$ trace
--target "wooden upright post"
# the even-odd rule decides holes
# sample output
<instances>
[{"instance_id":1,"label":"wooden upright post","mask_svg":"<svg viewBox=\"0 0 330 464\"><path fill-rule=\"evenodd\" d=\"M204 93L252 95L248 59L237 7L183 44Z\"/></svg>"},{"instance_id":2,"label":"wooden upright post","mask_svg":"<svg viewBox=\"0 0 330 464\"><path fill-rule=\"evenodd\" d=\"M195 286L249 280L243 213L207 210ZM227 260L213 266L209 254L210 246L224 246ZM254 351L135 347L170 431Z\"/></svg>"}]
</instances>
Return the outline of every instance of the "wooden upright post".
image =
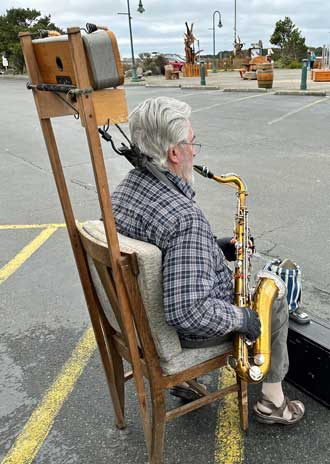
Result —
<instances>
[{"instance_id":1,"label":"wooden upright post","mask_svg":"<svg viewBox=\"0 0 330 464\"><path fill-rule=\"evenodd\" d=\"M64 216L76 263L84 293L96 339L99 348L102 361L111 395L115 402L116 393L113 388L113 364L108 349L104 335L101 321L99 316L101 309L93 288L86 258L75 223L74 215L56 142L50 118L44 118L43 111L43 101L45 92L43 93L33 88L34 98L53 173ZM28 72L31 83L36 84L40 82L40 76L33 51L31 35L28 33L21 33L20 38ZM121 417L117 415L117 426L122 429L125 425L124 416L122 413ZM51 94L47 92L47 96L55 97Z\"/></svg>"},{"instance_id":2,"label":"wooden upright post","mask_svg":"<svg viewBox=\"0 0 330 464\"><path fill-rule=\"evenodd\" d=\"M97 124L97 115L95 111L95 105L101 102L93 97L93 93L106 92L102 90L91 93L85 91L92 88L87 69L87 62L79 27L68 28L68 35L76 83L78 88L77 102L72 109L50 92L42 92L35 88L32 89L50 161L78 270L94 331L100 352L114 406L116 410L117 426L122 429L125 425L123 412L120 407L121 401L120 394L114 386L113 377L114 367L106 336L107 329L101 316L102 312L91 279L86 256L80 240L56 142L51 123L51 117L73 114L78 110L86 132L102 215L104 223L113 275L118 298L123 311L123 321L126 331L125 336L130 352L134 376L137 387L139 403L144 406L141 413L146 436L150 436L150 420L145 407L146 403L146 395L138 347L129 303L122 279L119 266L120 252L115 223L113 215L107 177ZM21 33L20 38L28 72L31 83L35 85L41 82L41 76L33 48L31 33ZM107 93L106 103L110 104L112 95L117 95L120 90L114 89L114 93ZM104 118L104 105L99 105L102 121ZM119 114L119 120L124 112L121 106Z\"/></svg>"}]
</instances>

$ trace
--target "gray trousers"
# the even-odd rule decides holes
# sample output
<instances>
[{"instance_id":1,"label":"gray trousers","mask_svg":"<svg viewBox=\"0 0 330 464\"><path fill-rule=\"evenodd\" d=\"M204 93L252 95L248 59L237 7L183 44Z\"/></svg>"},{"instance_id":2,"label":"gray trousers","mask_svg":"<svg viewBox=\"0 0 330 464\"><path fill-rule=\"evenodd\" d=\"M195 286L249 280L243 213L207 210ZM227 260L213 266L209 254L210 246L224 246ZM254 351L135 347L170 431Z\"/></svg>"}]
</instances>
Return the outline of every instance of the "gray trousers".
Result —
<instances>
[{"instance_id":1,"label":"gray trousers","mask_svg":"<svg viewBox=\"0 0 330 464\"><path fill-rule=\"evenodd\" d=\"M272 320L271 327L272 331L271 342L271 364L270 369L264 381L270 383L281 382L284 378L288 371L289 363L287 345L288 328L289 312L286 297L281 298L283 299L278 299L274 302L272 310ZM189 341L181 340L181 344L183 348L204 348L214 346L229 340L233 337L233 333L227 335L218 337L203 341Z\"/></svg>"},{"instance_id":2,"label":"gray trousers","mask_svg":"<svg viewBox=\"0 0 330 464\"><path fill-rule=\"evenodd\" d=\"M289 362L287 346L289 312L286 297L281 298L283 299L278 299L274 302L272 310L272 330L271 345L272 349L271 358L271 364L270 369L265 379L265 381L270 383L281 382L287 374L289 366Z\"/></svg>"}]
</instances>

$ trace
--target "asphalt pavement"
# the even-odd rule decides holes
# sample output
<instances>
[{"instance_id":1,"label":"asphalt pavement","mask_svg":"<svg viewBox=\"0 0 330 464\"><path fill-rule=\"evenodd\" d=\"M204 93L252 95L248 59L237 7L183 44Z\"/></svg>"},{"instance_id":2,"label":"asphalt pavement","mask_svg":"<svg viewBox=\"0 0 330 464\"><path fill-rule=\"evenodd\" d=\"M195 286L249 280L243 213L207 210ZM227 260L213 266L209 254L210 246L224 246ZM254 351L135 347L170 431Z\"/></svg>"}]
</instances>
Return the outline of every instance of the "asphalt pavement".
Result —
<instances>
[{"instance_id":1,"label":"asphalt pavement","mask_svg":"<svg viewBox=\"0 0 330 464\"><path fill-rule=\"evenodd\" d=\"M0 309L0 460L1 464L31 462L40 464L77 463L147 463L147 457L133 382L127 385L127 429L119 432L114 425L112 409L98 353L91 343L84 367L44 436L27 461L17 451L26 452L31 435L23 448L19 441L26 426L89 326L89 319L68 239L31 92L26 90L24 80L0 79L1 122L0 126L1 224L0 228L1 242L0 267L2 271ZM210 90L146 87L126 87L129 109L149 96L165 95L181 99L191 105L196 140L203 145L196 163L206 165L216 174L236 172L247 181L250 227L257 244L256 269L272 257L289 257L301 266L303 274L303 308L330 322L330 247L329 230L330 226L329 179L330 165L329 98L318 96L295 96ZM306 418L294 428L269 427L256 423L251 415L249 433L245 435L242 455L236 462L231 457L218 461L214 450L227 447L216 438L221 404L213 404L168 424L166 439L166 463L257 464L330 463L329 410L286 383L285 392L305 402L307 411ZM98 218L100 214L87 144L82 126L71 117L54 119L54 127L76 216L81 221ZM234 191L200 176L195 178L197 201L205 212L216 234L225 236L232 233L235 203ZM103 144L111 192L131 167L128 163ZM251 409L261 387L250 387L249 401ZM212 387L217 385L219 375L215 373L202 380ZM119 132L111 128L117 144L122 141ZM168 398L170 403L177 404L177 399ZM14 448L16 458L9 459Z\"/></svg>"}]
</instances>

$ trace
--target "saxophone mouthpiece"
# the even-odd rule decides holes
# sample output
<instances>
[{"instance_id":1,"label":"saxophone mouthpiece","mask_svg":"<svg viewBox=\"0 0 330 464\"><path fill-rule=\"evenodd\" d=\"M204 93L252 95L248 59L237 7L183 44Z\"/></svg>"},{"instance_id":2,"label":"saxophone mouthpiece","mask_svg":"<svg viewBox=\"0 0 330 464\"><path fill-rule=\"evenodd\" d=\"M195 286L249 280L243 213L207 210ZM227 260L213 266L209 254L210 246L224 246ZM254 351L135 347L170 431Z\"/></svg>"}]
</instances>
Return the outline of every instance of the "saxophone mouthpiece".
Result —
<instances>
[{"instance_id":1,"label":"saxophone mouthpiece","mask_svg":"<svg viewBox=\"0 0 330 464\"><path fill-rule=\"evenodd\" d=\"M194 165L193 167L196 172L201 175L208 178L212 179L214 176L214 175L206 166Z\"/></svg>"}]
</instances>

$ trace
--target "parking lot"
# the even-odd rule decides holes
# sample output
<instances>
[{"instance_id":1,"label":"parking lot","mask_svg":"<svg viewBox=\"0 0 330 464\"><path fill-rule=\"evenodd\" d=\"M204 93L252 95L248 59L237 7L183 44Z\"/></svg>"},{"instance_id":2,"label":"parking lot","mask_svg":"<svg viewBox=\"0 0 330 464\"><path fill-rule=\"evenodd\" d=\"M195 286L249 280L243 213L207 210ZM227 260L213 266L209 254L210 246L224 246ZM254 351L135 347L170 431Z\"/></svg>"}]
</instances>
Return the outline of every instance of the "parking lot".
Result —
<instances>
[{"instance_id":1,"label":"parking lot","mask_svg":"<svg viewBox=\"0 0 330 464\"><path fill-rule=\"evenodd\" d=\"M0 332L0 462L4 464L35 463L95 464L147 463L147 456L133 382L127 385L127 428L119 432L114 425L112 407L95 342L89 331L89 319L69 242L32 96L22 80L0 80L1 120L0 131L1 177ZM317 96L282 96L269 93L242 93L171 88L129 87L126 94L130 109L149 96L166 95L184 100L192 106L192 119L197 141L203 145L196 163L206 165L216 174L236 172L247 181L250 227L257 246L256 269L272 257L289 257L301 266L303 274L303 309L330 321L329 289L330 285L330 218L329 183L330 163L329 98ZM251 414L249 434L242 435L232 414L233 405L213 404L168 424L166 438L166 463L252 464L329 462L329 410L286 383L286 393L306 402L306 419L295 428L268 427L255 423ZM54 119L54 127L76 216L81 221L98 218L100 214L87 145L81 125L71 117ZM232 234L235 198L233 190L199 176L195 178L196 197L218 236ZM111 191L131 168L128 162L103 145ZM249 395L250 411L261 387L252 386ZM203 379L206 384L217 385L218 372ZM59 399L57 405L47 403L50 394ZM111 129L117 143L123 141L118 131ZM240 443L239 452L233 454L233 442ZM68 386L65 392L60 381L64 375ZM168 398L175 405L177 400Z\"/></svg>"}]
</instances>

